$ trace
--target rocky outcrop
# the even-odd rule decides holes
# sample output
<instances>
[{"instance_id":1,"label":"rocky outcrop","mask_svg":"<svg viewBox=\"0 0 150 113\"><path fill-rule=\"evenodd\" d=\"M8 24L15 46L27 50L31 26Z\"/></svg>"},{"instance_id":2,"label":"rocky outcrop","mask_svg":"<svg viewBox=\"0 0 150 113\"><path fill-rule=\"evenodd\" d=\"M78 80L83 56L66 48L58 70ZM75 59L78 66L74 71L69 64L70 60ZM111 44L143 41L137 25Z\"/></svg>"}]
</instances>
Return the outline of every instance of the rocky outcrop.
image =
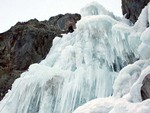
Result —
<instances>
[{"instance_id":1,"label":"rocky outcrop","mask_svg":"<svg viewBox=\"0 0 150 113\"><path fill-rule=\"evenodd\" d=\"M122 0L122 12L124 16L125 14L125 17L131 21L133 23L135 23L137 20L142 10L147 4L147 2L148 4L150 0Z\"/></svg>"},{"instance_id":2,"label":"rocky outcrop","mask_svg":"<svg viewBox=\"0 0 150 113\"><path fill-rule=\"evenodd\" d=\"M150 74L148 74L144 79L142 83L143 85L141 88L141 94L142 100L145 100L150 98Z\"/></svg>"},{"instance_id":3,"label":"rocky outcrop","mask_svg":"<svg viewBox=\"0 0 150 113\"><path fill-rule=\"evenodd\" d=\"M61 37L62 35L61 34L72 32L73 32L76 27L76 25L77 21L81 19L81 16L78 14L67 14L63 15L62 14L52 17L48 20L42 21L38 21L37 19L33 19L27 22L19 22L9 30L7 32L0 34L0 99L2 99L4 95L11 86L14 81L20 74L21 73L27 69L29 65L36 62L40 62L48 53L52 44L52 40L57 36Z\"/></svg>"}]
</instances>

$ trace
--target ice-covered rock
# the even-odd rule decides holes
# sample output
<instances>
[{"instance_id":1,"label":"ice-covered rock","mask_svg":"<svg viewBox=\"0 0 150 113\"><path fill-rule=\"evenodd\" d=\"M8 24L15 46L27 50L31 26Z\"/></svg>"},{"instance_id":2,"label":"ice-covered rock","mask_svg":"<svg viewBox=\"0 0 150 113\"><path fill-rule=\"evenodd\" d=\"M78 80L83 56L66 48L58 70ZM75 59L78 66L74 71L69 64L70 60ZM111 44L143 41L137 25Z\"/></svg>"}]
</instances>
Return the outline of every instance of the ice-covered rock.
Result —
<instances>
[{"instance_id":1,"label":"ice-covered rock","mask_svg":"<svg viewBox=\"0 0 150 113\"><path fill-rule=\"evenodd\" d=\"M141 95L141 88L143 80L150 70L149 65L149 59L142 60L138 52L138 48L141 43L140 39L141 35L145 29L137 29L126 24L117 19L105 10L99 5L94 3L96 6L82 8L88 11L83 13L89 15L84 17L77 23L77 28L72 34L64 35L63 34L63 38L56 37L53 42L53 45L49 53L45 59L38 64L31 65L27 72L23 73L20 78L15 81L11 90L0 103L0 109L5 113L12 113L10 112L19 113L70 113L74 111L74 113L118 113L122 112L127 113L134 113L132 112L141 113L149 113L150 109L150 99L142 102ZM78 108L77 107L89 101L90 102ZM99 9L103 9L101 13L99 13ZM138 59L140 59L139 61L135 62ZM77 110L73 110L77 108Z\"/></svg>"},{"instance_id":2,"label":"ice-covered rock","mask_svg":"<svg viewBox=\"0 0 150 113\"><path fill-rule=\"evenodd\" d=\"M120 34L121 40L125 39L123 37L126 32L127 34L129 45L128 50L132 51L137 58L139 57L139 60L132 64L129 64L122 69L118 74L118 75L115 80L113 87L113 95L110 100L110 98L102 98L93 100L76 109L73 113L102 113L100 112L107 113L118 113L122 112L127 113L134 113L132 112L141 113L149 113L150 111L150 103L149 96L150 92L149 85L150 62L149 57L150 59L149 42L150 42L149 37L149 13L150 5L148 4L143 10L138 20L133 27L126 27L130 30L122 30L121 28L125 28L124 24L123 27L118 27L118 25L114 25L121 29L117 30L122 32L120 32ZM113 100L114 98L113 103L112 102L112 98ZM106 106L111 106L107 108ZM144 100L146 101L141 101Z\"/></svg>"}]
</instances>

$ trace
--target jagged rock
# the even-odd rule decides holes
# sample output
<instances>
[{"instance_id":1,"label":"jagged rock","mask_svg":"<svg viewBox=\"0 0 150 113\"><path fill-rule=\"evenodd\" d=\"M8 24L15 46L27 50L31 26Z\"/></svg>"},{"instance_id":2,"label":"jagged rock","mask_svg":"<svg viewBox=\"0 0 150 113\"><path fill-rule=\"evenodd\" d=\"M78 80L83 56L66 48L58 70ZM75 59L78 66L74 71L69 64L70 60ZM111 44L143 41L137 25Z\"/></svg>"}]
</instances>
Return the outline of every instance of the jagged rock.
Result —
<instances>
[{"instance_id":1,"label":"jagged rock","mask_svg":"<svg viewBox=\"0 0 150 113\"><path fill-rule=\"evenodd\" d=\"M147 4L147 2L148 4L150 0L122 0L122 12L124 16L125 14L125 17L131 21L133 23L135 23L137 20L142 10Z\"/></svg>"},{"instance_id":2,"label":"jagged rock","mask_svg":"<svg viewBox=\"0 0 150 113\"><path fill-rule=\"evenodd\" d=\"M144 79L142 83L143 85L141 88L141 92L142 100L146 100L146 99L150 98L150 74L148 74Z\"/></svg>"},{"instance_id":3,"label":"jagged rock","mask_svg":"<svg viewBox=\"0 0 150 113\"><path fill-rule=\"evenodd\" d=\"M59 36L61 37L61 34L72 32L73 32L76 27L76 25L77 21L81 19L81 18L80 14L67 14L63 15L62 14L52 17L47 21L39 21L36 19L29 20L28 22L19 22L14 26L10 28L11 29L4 33L0 33L0 99L3 99L2 98L7 91L9 89L16 78L19 77L20 73L26 70L30 64L39 62L46 57L52 45L52 39L53 41L54 37Z\"/></svg>"}]
</instances>

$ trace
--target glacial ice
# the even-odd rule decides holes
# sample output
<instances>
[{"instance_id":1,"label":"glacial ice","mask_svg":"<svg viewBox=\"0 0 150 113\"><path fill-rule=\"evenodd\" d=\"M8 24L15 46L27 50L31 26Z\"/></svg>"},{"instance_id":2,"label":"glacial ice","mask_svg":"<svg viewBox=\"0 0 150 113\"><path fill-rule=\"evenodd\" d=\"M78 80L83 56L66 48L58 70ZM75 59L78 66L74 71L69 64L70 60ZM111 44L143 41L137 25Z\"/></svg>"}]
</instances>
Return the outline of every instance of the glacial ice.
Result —
<instances>
[{"instance_id":1,"label":"glacial ice","mask_svg":"<svg viewBox=\"0 0 150 113\"><path fill-rule=\"evenodd\" d=\"M89 4L81 10L82 18L77 24L77 29L72 33L63 36L63 38L56 37L53 41L53 45L49 53L45 59L38 64L36 63L31 65L27 71L21 74L20 78L16 79L11 89L0 103L0 113L73 113L121 113L119 112L128 113L150 113L150 101L149 99L142 102L140 93L140 89L144 78L150 71L150 57L149 44L150 40L149 35L149 28L146 27L149 20L149 15L146 17L149 7L149 5L144 9L135 26L131 26L127 24L119 18L114 16L112 13L106 10L100 5L94 2Z\"/></svg>"}]
</instances>

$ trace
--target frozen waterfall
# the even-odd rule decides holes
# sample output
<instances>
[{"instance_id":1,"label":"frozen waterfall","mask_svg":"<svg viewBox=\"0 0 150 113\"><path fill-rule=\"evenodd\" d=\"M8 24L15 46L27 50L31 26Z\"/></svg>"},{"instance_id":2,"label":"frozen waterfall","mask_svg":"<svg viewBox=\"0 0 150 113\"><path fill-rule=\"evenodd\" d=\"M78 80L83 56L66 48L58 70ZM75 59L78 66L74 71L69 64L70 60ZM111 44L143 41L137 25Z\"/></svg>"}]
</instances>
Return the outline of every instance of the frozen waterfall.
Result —
<instances>
[{"instance_id":1,"label":"frozen waterfall","mask_svg":"<svg viewBox=\"0 0 150 113\"><path fill-rule=\"evenodd\" d=\"M0 107L1 113L71 113L79 106L93 99L103 97L110 97L110 101L115 101L109 96L118 95L120 98L123 94L121 93L113 92L118 90L117 85L113 90L113 85L116 78L119 74L120 70L127 65L134 62L139 58L138 47L141 42L140 39L141 33L133 36L134 31L132 27L126 24L120 18L116 17L110 12L106 10L100 5L94 2L88 5L81 10L82 15L82 19L78 22L76 30L71 34L63 35L63 38L56 37L53 41L53 45L49 53L45 59L38 64L32 64L26 72L22 73L20 78L15 81L11 89L0 103ZM94 113L92 112L82 112L85 113ZM118 85L119 81L114 84Z\"/></svg>"}]
</instances>

